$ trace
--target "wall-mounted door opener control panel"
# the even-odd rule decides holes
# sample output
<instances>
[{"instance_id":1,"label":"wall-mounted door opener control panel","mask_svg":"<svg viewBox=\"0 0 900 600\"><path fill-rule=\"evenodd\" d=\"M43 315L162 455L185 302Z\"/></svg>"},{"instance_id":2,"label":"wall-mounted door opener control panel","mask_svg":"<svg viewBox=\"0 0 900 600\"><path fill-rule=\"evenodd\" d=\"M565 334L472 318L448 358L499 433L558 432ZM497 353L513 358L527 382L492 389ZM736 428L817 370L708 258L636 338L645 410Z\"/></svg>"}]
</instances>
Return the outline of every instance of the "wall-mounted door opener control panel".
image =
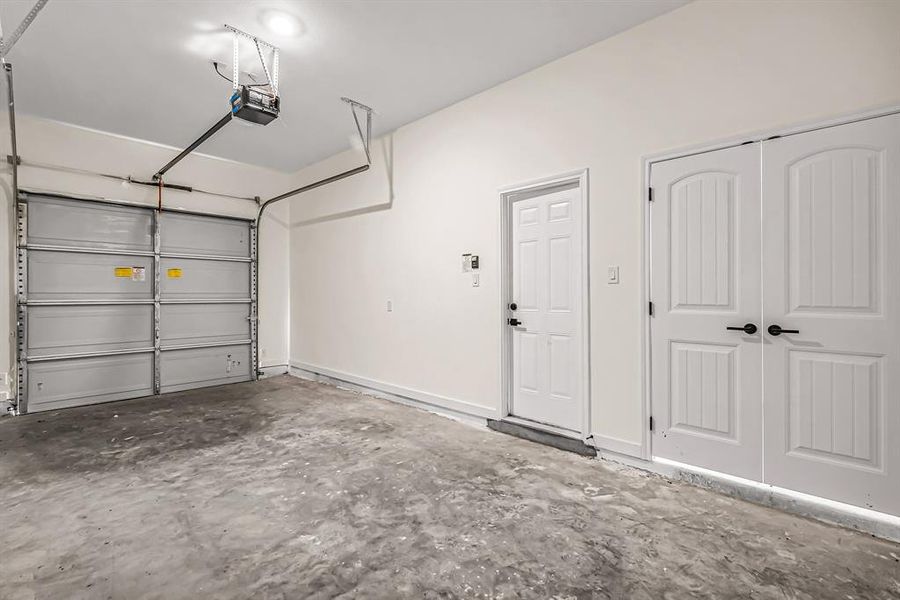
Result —
<instances>
[{"instance_id":1,"label":"wall-mounted door opener control panel","mask_svg":"<svg viewBox=\"0 0 900 600\"><path fill-rule=\"evenodd\" d=\"M479 271L480 263L479 256L470 253L462 254L462 265L464 273L472 272L472 287L479 287L480 283L480 276L478 272Z\"/></svg>"}]
</instances>

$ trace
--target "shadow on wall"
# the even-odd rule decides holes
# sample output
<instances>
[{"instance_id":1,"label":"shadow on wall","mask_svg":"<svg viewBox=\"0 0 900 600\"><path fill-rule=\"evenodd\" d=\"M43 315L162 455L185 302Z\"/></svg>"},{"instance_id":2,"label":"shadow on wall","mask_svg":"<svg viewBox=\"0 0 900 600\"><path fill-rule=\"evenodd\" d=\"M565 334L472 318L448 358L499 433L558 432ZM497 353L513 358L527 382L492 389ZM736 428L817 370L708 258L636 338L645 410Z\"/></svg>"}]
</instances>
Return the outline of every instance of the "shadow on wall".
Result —
<instances>
[{"instance_id":1,"label":"shadow on wall","mask_svg":"<svg viewBox=\"0 0 900 600\"><path fill-rule=\"evenodd\" d=\"M386 202L334 213L291 223L291 227L301 227L370 213L388 210L392 209L394 198L394 175L393 134L389 134L379 139L385 166L384 170L388 188L388 198Z\"/></svg>"}]
</instances>

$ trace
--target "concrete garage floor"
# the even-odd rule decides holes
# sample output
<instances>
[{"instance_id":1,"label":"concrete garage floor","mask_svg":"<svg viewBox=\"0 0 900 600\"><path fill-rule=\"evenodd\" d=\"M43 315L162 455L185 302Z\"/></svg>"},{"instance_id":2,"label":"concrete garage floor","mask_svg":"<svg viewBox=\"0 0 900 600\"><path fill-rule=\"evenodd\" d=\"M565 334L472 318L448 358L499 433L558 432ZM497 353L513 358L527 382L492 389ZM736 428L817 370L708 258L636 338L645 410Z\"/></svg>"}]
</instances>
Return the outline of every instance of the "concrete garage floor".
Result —
<instances>
[{"instance_id":1,"label":"concrete garage floor","mask_svg":"<svg viewBox=\"0 0 900 600\"><path fill-rule=\"evenodd\" d=\"M689 486L549 448L392 403L288 377L0 421L0 480L3 508L0 514L0 598L477 598L753 598L900 598L900 547L869 536L814 522Z\"/></svg>"}]
</instances>

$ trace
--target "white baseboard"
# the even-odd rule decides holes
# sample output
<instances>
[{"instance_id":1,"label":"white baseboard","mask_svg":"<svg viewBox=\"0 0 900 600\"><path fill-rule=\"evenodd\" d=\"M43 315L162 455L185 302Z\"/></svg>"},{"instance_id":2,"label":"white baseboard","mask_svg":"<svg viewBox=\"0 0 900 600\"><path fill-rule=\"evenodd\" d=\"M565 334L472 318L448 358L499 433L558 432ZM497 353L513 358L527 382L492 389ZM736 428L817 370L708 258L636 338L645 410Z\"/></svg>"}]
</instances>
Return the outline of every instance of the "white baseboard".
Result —
<instances>
[{"instance_id":1,"label":"white baseboard","mask_svg":"<svg viewBox=\"0 0 900 600\"><path fill-rule=\"evenodd\" d=\"M641 444L597 434L592 434L586 443L594 447L602 454L608 451L617 454L643 460L643 449Z\"/></svg>"},{"instance_id":2,"label":"white baseboard","mask_svg":"<svg viewBox=\"0 0 900 600\"><path fill-rule=\"evenodd\" d=\"M403 404L420 408L465 421L475 419L478 424L485 425L486 418L496 418L497 414L495 410L463 401L408 388L297 361L290 361L290 374L299 377L328 383L349 388L364 393Z\"/></svg>"}]
</instances>

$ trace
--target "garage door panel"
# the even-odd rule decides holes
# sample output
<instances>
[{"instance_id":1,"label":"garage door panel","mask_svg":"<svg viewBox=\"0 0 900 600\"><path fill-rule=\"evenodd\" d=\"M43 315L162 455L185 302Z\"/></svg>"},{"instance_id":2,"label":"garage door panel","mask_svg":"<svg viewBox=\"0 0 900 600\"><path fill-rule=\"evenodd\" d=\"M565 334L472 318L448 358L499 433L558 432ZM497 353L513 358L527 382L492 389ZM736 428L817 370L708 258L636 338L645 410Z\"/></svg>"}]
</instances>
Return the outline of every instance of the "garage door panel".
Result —
<instances>
[{"instance_id":1,"label":"garage door panel","mask_svg":"<svg viewBox=\"0 0 900 600\"><path fill-rule=\"evenodd\" d=\"M34 412L143 396L153 394L153 353L146 353L30 363L28 369L28 411Z\"/></svg>"},{"instance_id":2,"label":"garage door panel","mask_svg":"<svg viewBox=\"0 0 900 600\"><path fill-rule=\"evenodd\" d=\"M149 256L123 256L30 250L28 254L28 300L91 299L102 299L133 300L153 298L153 258Z\"/></svg>"},{"instance_id":3,"label":"garage door panel","mask_svg":"<svg viewBox=\"0 0 900 600\"><path fill-rule=\"evenodd\" d=\"M162 347L182 345L216 343L230 341L242 341L250 339L250 304L170 304L161 306L160 334Z\"/></svg>"},{"instance_id":4,"label":"garage door panel","mask_svg":"<svg viewBox=\"0 0 900 600\"><path fill-rule=\"evenodd\" d=\"M27 235L29 244L69 246L74 247L113 249L125 251L152 251L152 212L146 209L101 204L93 202L47 197L30 197L28 203L28 218Z\"/></svg>"},{"instance_id":5,"label":"garage door panel","mask_svg":"<svg viewBox=\"0 0 900 600\"><path fill-rule=\"evenodd\" d=\"M250 345L229 345L216 347L163 351L161 357L161 392L166 393L207 386L250 380Z\"/></svg>"},{"instance_id":6,"label":"garage door panel","mask_svg":"<svg viewBox=\"0 0 900 600\"><path fill-rule=\"evenodd\" d=\"M24 412L47 410L255 379L251 363L254 331L251 315L252 228L247 220L191 214L27 193L17 213L19 231L25 231L24 245L19 245L18 276L27 282L16 296L20 318L18 359L24 366L19 407Z\"/></svg>"},{"instance_id":7,"label":"garage door panel","mask_svg":"<svg viewBox=\"0 0 900 600\"><path fill-rule=\"evenodd\" d=\"M161 280L160 285L161 299L239 300L250 298L250 264L246 262L223 261L196 259L161 258Z\"/></svg>"},{"instance_id":8,"label":"garage door panel","mask_svg":"<svg viewBox=\"0 0 900 600\"><path fill-rule=\"evenodd\" d=\"M34 306L28 310L28 357L40 357L52 355L98 352L107 352L128 349L153 347L153 305L102 305L97 306Z\"/></svg>"},{"instance_id":9,"label":"garage door panel","mask_svg":"<svg viewBox=\"0 0 900 600\"><path fill-rule=\"evenodd\" d=\"M161 218L161 249L162 253L215 256L250 257L249 227L247 222L232 219L173 213L162 213Z\"/></svg>"}]
</instances>

